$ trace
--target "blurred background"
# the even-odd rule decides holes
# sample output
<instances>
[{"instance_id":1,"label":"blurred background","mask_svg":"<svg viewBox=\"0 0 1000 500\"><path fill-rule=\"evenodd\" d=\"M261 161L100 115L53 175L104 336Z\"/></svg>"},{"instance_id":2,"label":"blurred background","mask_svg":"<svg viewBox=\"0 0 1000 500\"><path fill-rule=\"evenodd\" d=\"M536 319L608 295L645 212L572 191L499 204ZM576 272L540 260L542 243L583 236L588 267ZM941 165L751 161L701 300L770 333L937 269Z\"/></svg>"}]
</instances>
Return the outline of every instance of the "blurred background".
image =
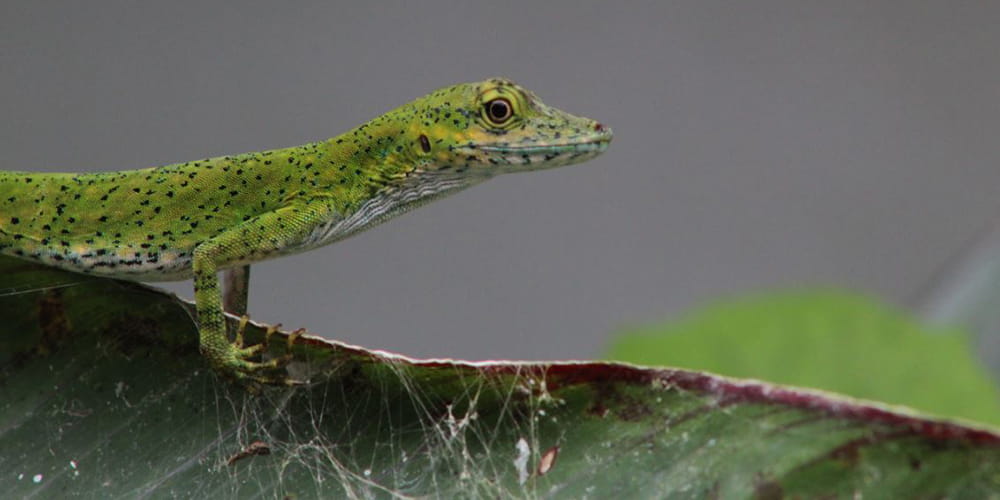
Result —
<instances>
[{"instance_id":1,"label":"blurred background","mask_svg":"<svg viewBox=\"0 0 1000 500\"><path fill-rule=\"evenodd\" d=\"M957 297L988 284L970 283L984 274L966 266L971 254L989 260L989 231L1000 215L1000 4L984 2L788 2L776 2L420 2L353 3L252 1L220 5L180 1L142 7L126 2L4 2L0 7L0 139L3 170L88 171L136 168L219 155L289 146L333 136L440 86L501 75L517 80L556 107L600 120L614 128L617 139L605 155L581 166L500 178L433 204L331 247L256 265L253 270L249 311L255 320L309 329L351 343L423 357L558 359L603 356L613 333L631 325L664 322L719 299L782 289L844 288L945 323L970 310ZM190 282L168 287L190 298Z\"/></svg>"}]
</instances>

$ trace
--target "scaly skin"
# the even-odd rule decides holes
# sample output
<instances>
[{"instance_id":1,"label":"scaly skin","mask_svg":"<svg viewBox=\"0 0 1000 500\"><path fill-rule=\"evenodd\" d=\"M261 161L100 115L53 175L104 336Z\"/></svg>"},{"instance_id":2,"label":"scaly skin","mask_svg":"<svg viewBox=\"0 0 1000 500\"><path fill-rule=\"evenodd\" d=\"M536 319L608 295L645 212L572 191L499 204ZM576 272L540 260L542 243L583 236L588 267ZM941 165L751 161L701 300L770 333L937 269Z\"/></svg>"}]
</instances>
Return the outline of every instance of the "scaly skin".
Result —
<instances>
[{"instance_id":1,"label":"scaly skin","mask_svg":"<svg viewBox=\"0 0 1000 500\"><path fill-rule=\"evenodd\" d=\"M202 352L220 373L245 381L280 383L288 381L272 373L282 362L254 362L260 346L243 347L240 331L234 344L228 341L217 272L230 269L240 290L226 299L236 310L245 307L245 278L253 262L314 248L346 237L438 197L466 188L501 173L535 170L584 161L604 151L612 137L611 130L590 119L574 116L544 105L534 94L503 78L445 87L329 140L289 148L208 159L139 170L83 174L61 173L0 172L0 253L82 273L129 280L164 281L193 278Z\"/></svg>"}]
</instances>

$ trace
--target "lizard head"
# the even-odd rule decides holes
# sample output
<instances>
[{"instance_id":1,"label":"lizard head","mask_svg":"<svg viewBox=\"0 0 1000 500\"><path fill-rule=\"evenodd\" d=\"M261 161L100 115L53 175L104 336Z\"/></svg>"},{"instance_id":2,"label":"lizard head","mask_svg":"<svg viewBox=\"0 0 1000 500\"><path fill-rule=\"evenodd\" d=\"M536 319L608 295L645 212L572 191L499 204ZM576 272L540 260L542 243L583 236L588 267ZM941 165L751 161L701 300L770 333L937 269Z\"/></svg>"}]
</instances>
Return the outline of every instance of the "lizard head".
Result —
<instances>
[{"instance_id":1,"label":"lizard head","mask_svg":"<svg viewBox=\"0 0 1000 500\"><path fill-rule=\"evenodd\" d=\"M441 89L404 107L410 116L407 141L410 145L409 152L418 170L430 173L456 173L464 176L484 178L501 173L537 170L576 163L595 157L607 148L612 138L612 130L592 119L575 116L546 105L533 93L506 79L496 78L480 82L461 84Z\"/></svg>"}]
</instances>

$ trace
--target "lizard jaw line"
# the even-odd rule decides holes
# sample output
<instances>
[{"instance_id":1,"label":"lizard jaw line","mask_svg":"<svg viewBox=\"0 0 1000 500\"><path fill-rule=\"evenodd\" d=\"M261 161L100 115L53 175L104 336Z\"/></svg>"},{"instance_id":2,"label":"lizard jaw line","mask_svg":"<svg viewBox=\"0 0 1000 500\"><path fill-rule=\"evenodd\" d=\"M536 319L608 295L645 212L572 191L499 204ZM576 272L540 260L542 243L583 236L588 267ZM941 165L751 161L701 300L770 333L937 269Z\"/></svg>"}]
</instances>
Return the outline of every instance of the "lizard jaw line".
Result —
<instances>
[{"instance_id":1,"label":"lizard jaw line","mask_svg":"<svg viewBox=\"0 0 1000 500\"><path fill-rule=\"evenodd\" d=\"M610 142L610 136L585 141L568 143L550 144L514 145L510 146L469 144L459 149L471 155L483 154L490 158L481 160L484 166L491 167L491 174L546 169L581 162L599 155L606 150Z\"/></svg>"},{"instance_id":2,"label":"lizard jaw line","mask_svg":"<svg viewBox=\"0 0 1000 500\"><path fill-rule=\"evenodd\" d=\"M517 154L521 153L534 154L559 153L594 151L602 151L606 149L610 142L610 138L603 138L589 141L570 143L548 144L538 144L527 146L514 146L470 145L466 148L492 153L500 153Z\"/></svg>"}]
</instances>

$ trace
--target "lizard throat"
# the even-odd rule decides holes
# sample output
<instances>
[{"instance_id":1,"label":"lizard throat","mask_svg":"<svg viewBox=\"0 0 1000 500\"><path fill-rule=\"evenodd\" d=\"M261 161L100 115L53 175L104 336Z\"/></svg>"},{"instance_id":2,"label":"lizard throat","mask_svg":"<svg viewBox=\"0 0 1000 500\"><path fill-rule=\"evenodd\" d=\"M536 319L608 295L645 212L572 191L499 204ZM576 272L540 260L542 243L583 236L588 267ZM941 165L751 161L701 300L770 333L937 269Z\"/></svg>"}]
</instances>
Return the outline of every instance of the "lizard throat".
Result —
<instances>
[{"instance_id":1,"label":"lizard throat","mask_svg":"<svg viewBox=\"0 0 1000 500\"><path fill-rule=\"evenodd\" d=\"M415 182L384 188L362 204L357 210L318 226L296 247L294 251L302 251L331 243L345 238L439 198L471 186L479 182L475 179L456 176L431 175L423 176Z\"/></svg>"}]
</instances>

